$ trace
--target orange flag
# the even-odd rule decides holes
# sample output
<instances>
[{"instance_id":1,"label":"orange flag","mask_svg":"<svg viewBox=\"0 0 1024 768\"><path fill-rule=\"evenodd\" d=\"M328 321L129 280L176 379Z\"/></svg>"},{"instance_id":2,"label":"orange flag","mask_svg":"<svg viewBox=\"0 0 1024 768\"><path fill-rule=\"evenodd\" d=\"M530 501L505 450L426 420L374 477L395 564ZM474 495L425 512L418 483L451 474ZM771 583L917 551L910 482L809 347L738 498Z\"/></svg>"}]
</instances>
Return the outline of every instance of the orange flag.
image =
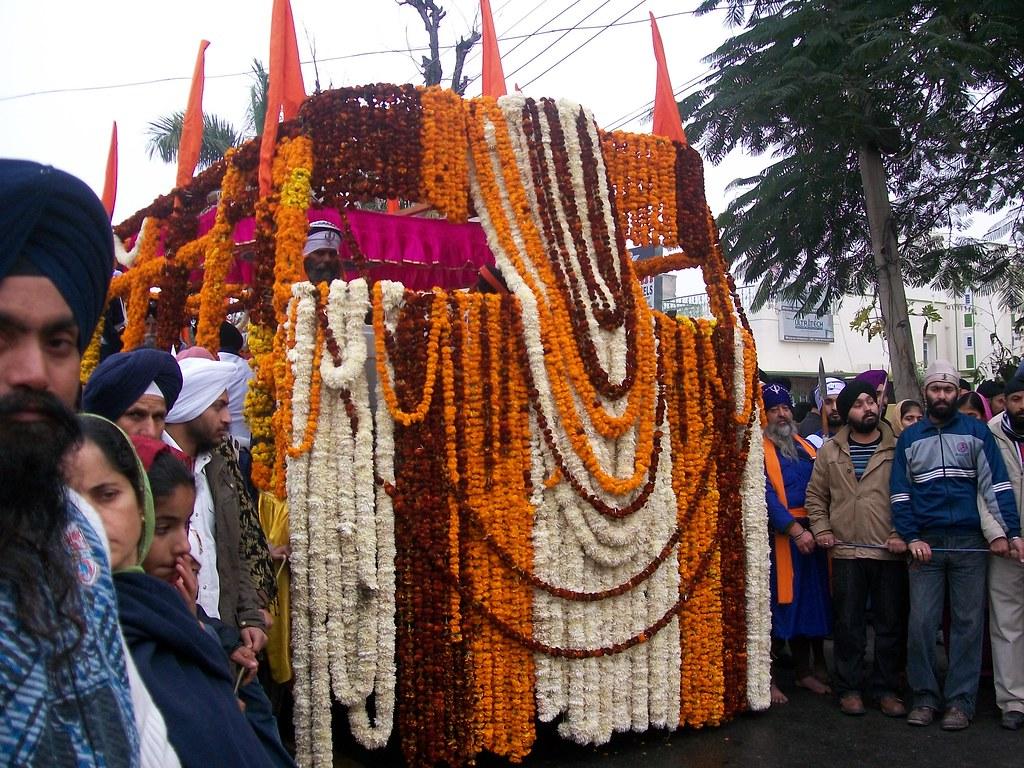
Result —
<instances>
[{"instance_id":1,"label":"orange flag","mask_svg":"<svg viewBox=\"0 0 1024 768\"><path fill-rule=\"evenodd\" d=\"M179 144L176 186L181 187L187 185L191 180L199 160L203 131L203 119L202 104L204 85L204 74L205 52L210 43L205 40L201 40L192 80L188 103L185 111Z\"/></svg>"},{"instance_id":2,"label":"orange flag","mask_svg":"<svg viewBox=\"0 0 1024 768\"><path fill-rule=\"evenodd\" d=\"M102 201L109 216L112 216L116 199L118 164L117 131L116 120L113 124L106 169Z\"/></svg>"},{"instance_id":3,"label":"orange flag","mask_svg":"<svg viewBox=\"0 0 1024 768\"><path fill-rule=\"evenodd\" d=\"M259 179L261 196L269 194L272 184L272 162L277 139L278 123L282 116L285 121L295 117L306 96L302 76L293 18L289 0L274 0L272 12L269 65L268 102L262 135L260 151Z\"/></svg>"},{"instance_id":4,"label":"orange flag","mask_svg":"<svg viewBox=\"0 0 1024 768\"><path fill-rule=\"evenodd\" d=\"M686 145L687 142L669 76L661 37L654 14L649 12L652 28L653 44L657 67L657 75L653 117L653 134L666 137Z\"/></svg>"},{"instance_id":5,"label":"orange flag","mask_svg":"<svg viewBox=\"0 0 1024 768\"><path fill-rule=\"evenodd\" d=\"M489 0L481 0L482 48L482 95L497 98L507 93L504 75Z\"/></svg>"}]
</instances>

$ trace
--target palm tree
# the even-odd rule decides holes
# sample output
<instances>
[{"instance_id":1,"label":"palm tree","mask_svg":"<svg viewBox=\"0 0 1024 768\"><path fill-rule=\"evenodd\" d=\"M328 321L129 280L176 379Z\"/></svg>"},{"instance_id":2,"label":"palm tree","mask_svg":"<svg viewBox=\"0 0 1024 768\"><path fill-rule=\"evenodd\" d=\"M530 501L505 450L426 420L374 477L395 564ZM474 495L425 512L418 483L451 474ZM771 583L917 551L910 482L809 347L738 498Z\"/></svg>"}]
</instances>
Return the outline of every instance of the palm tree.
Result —
<instances>
[{"instance_id":1,"label":"palm tree","mask_svg":"<svg viewBox=\"0 0 1024 768\"><path fill-rule=\"evenodd\" d=\"M212 114L204 114L203 137L197 169L204 169L221 159L229 148L239 145L248 139L262 133L267 106L268 86L268 73L260 61L254 58L251 75L253 79L249 92L249 104L246 115L246 125L240 132L228 121ZM159 118L149 123L147 147L150 159L156 155L166 163L176 162L184 116L184 112L176 112Z\"/></svg>"},{"instance_id":2,"label":"palm tree","mask_svg":"<svg viewBox=\"0 0 1024 768\"><path fill-rule=\"evenodd\" d=\"M198 165L199 170L208 167L223 157L227 150L241 143L245 137L227 121L210 114L203 114L203 134ZM149 158L157 155L166 163L176 162L181 136L184 114L180 111L172 114L163 116L149 123L147 148Z\"/></svg>"},{"instance_id":3,"label":"palm tree","mask_svg":"<svg viewBox=\"0 0 1024 768\"><path fill-rule=\"evenodd\" d=\"M256 136L261 135L264 127L268 99L269 79L269 74L259 59L254 58L252 65L252 73L253 82L250 87L250 102L246 115L246 129Z\"/></svg>"}]
</instances>

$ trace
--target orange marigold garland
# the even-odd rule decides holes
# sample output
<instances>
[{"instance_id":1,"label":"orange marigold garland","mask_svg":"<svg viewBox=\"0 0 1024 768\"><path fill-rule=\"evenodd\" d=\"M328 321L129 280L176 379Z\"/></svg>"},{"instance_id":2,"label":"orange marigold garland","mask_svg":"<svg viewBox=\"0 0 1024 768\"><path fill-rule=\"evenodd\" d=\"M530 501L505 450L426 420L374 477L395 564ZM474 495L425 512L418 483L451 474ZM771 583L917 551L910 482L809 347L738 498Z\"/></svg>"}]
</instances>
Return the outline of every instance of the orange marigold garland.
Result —
<instances>
[{"instance_id":1,"label":"orange marigold garland","mask_svg":"<svg viewBox=\"0 0 1024 768\"><path fill-rule=\"evenodd\" d=\"M220 326L225 316L226 277L234 261L233 221L229 218L229 210L244 189L245 176L234 161L235 150L228 150L225 159L227 169L224 176L213 227L209 234L205 260L196 336L196 345L205 347L215 355L219 347L219 336Z\"/></svg>"},{"instance_id":2,"label":"orange marigold garland","mask_svg":"<svg viewBox=\"0 0 1024 768\"><path fill-rule=\"evenodd\" d=\"M602 145L610 184L613 190L619 226L623 234L638 246L675 246L679 241L677 217L676 157L681 148L665 137L616 131L602 134Z\"/></svg>"},{"instance_id":3,"label":"orange marigold garland","mask_svg":"<svg viewBox=\"0 0 1024 768\"><path fill-rule=\"evenodd\" d=\"M135 262L130 270L120 277L112 281L109 296L126 296L127 300L126 324L122 336L122 349L128 352L142 345L145 335L146 315L149 307L150 291L162 269L162 263L156 256L163 222L152 218L146 218L138 236L142 241Z\"/></svg>"},{"instance_id":4,"label":"orange marigold garland","mask_svg":"<svg viewBox=\"0 0 1024 768\"><path fill-rule=\"evenodd\" d=\"M465 149L466 141L466 118L462 99L452 90L434 86L420 90L420 98L422 107L421 128L421 139L422 151L420 181L423 192L423 200L430 203L450 221L462 223L467 220L469 199L467 158Z\"/></svg>"},{"instance_id":5,"label":"orange marigold garland","mask_svg":"<svg viewBox=\"0 0 1024 768\"><path fill-rule=\"evenodd\" d=\"M275 492L280 499L286 497L285 458L291 444L290 426L278 414L290 410L291 386L286 355L288 345L286 337L287 328L284 322L291 293L292 284L305 278L302 262L302 252L308 228L306 213L309 205L312 156L312 143L306 136L283 139L279 144L273 167L273 186L280 191L279 203L276 209L275 274L273 304L278 326L269 360L261 360L259 365L267 367L272 378L272 390L280 407L274 414L274 428L275 458L272 478Z\"/></svg>"}]
</instances>

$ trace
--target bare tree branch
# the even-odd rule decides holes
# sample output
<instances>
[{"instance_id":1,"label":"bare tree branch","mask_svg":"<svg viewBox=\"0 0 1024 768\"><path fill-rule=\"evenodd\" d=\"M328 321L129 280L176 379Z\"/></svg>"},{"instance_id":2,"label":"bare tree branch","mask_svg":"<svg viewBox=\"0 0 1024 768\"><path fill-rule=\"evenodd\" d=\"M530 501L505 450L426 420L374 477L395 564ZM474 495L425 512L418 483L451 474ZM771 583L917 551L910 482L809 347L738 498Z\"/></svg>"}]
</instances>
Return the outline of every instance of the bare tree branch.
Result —
<instances>
[{"instance_id":1,"label":"bare tree branch","mask_svg":"<svg viewBox=\"0 0 1024 768\"><path fill-rule=\"evenodd\" d=\"M468 86L469 78L462 75L464 63L467 56L474 46L481 38L481 32L474 28L468 38L464 37L460 39L455 48L456 53L455 64L451 84L451 88L461 96L464 96L466 87Z\"/></svg>"},{"instance_id":2,"label":"bare tree branch","mask_svg":"<svg viewBox=\"0 0 1024 768\"><path fill-rule=\"evenodd\" d=\"M410 6L418 12L423 22L428 35L430 56L423 56L421 66L425 85L440 85L443 74L440 57L439 30L440 24L446 14L445 10L436 4L435 0L396 0L399 6Z\"/></svg>"}]
</instances>

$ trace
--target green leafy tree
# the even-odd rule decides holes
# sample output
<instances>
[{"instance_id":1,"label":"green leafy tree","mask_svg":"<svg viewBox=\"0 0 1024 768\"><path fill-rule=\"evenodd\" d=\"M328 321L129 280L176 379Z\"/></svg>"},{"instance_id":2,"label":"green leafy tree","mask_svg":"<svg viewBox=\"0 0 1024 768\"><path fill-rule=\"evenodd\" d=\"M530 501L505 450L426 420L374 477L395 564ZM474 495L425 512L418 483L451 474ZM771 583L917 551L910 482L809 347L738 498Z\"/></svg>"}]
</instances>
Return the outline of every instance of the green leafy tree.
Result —
<instances>
[{"instance_id":1,"label":"green leafy tree","mask_svg":"<svg viewBox=\"0 0 1024 768\"><path fill-rule=\"evenodd\" d=\"M241 143L245 137L228 122L212 114L203 114L203 134L198 163L199 170L208 167L223 157L227 150ZM184 112L176 112L153 120L147 130L148 139L147 144L149 158L159 156L165 163L172 163L177 159L184 117Z\"/></svg>"},{"instance_id":2,"label":"green leafy tree","mask_svg":"<svg viewBox=\"0 0 1024 768\"><path fill-rule=\"evenodd\" d=\"M679 103L689 136L716 163L738 146L753 154L769 154L773 160L762 173L732 182L736 196L718 221L727 255L742 278L757 283L756 305L778 298L803 301L806 307L826 305L851 292L875 295L899 397L915 394L915 361L904 286L939 282L954 290L1000 277L1010 260L992 258L998 248L960 236L971 211L1011 205L1020 198L1022 134L991 136L994 124L1023 125L1019 80L1021 73L1021 29L1009 30L1022 11L1009 2L914 3L903 0L799 0L777 1L704 0L699 13L726 5L731 24L743 28L709 57L713 69L701 88Z\"/></svg>"},{"instance_id":3,"label":"green leafy tree","mask_svg":"<svg viewBox=\"0 0 1024 768\"><path fill-rule=\"evenodd\" d=\"M203 135L198 166L201 170L220 160L229 149L239 145L248 139L262 133L268 98L269 76L260 59L253 59L250 75L249 102L246 112L246 121L244 129L239 131L228 121L213 114L203 113ZM157 156L166 163L176 162L184 117L184 112L176 112L159 118L149 123L147 130L147 149L149 158Z\"/></svg>"},{"instance_id":4,"label":"green leafy tree","mask_svg":"<svg viewBox=\"0 0 1024 768\"><path fill-rule=\"evenodd\" d=\"M269 74L260 60L254 58L252 63L251 76L254 82L250 85L249 104L246 115L246 128L255 136L262 135L267 108L269 87Z\"/></svg>"}]
</instances>

